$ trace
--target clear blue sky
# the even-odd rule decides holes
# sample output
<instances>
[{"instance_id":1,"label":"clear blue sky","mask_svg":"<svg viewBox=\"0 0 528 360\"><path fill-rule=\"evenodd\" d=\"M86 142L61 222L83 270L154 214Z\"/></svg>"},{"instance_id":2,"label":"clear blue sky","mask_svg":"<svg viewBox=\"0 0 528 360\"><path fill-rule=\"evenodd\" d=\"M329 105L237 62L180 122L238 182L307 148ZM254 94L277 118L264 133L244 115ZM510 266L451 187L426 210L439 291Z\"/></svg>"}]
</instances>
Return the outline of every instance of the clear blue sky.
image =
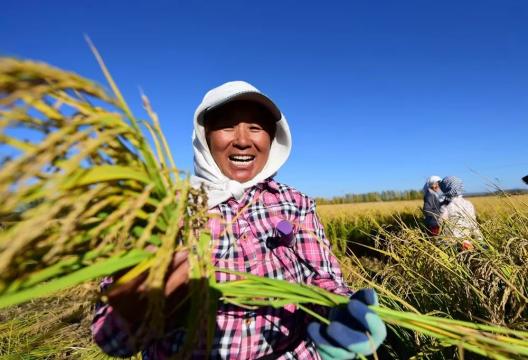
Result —
<instances>
[{"instance_id":1,"label":"clear blue sky","mask_svg":"<svg viewBox=\"0 0 528 360\"><path fill-rule=\"evenodd\" d=\"M283 0L253 1L39 1L3 0L0 14L0 53L42 60L103 82L103 78L83 38L84 33L89 35L101 52L128 101L141 114L138 87L142 87L150 98L161 119L177 161L181 168L192 170L191 130L194 110L206 90L228 80L247 80L275 99L290 122L294 143L291 157L279 173L279 179L313 196L327 196L390 189L420 188L428 175L457 175L463 178L469 191L485 190L489 181L499 182L504 188L523 187L520 178L528 173L528 1L521 0L428 1L424 0L402 1L301 1Z\"/></svg>"}]
</instances>

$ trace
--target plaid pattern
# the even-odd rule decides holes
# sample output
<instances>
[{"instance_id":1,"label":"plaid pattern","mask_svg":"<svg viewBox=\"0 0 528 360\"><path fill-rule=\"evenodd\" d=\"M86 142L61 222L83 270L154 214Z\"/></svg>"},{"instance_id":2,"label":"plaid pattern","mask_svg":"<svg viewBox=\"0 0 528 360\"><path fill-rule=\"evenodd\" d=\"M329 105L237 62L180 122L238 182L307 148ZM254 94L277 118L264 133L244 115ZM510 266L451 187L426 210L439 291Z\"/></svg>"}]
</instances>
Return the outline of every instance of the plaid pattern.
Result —
<instances>
[{"instance_id":1,"label":"plaid pattern","mask_svg":"<svg viewBox=\"0 0 528 360\"><path fill-rule=\"evenodd\" d=\"M213 259L215 266L293 282L312 284L343 295L351 295L344 282L336 259L328 250L329 244L315 211L315 204L309 197L287 186L269 179L247 190L239 203L232 198L210 210L213 214L209 224L212 235ZM234 359L256 359L260 358L287 359L320 359L315 348L306 335L306 325L314 320L291 304L281 309L267 307L251 311L231 305L220 304L217 316L217 329L211 354L205 354L203 350L196 349L195 358ZM95 340L106 353L124 356L137 352L132 339L133 329L127 326L107 304L97 310L92 329ZM164 359L177 352L184 336L183 330L175 330L163 339L144 341L143 353L144 359ZM282 246L275 230L275 225L282 220L288 220L294 226L295 240L290 247ZM218 272L215 279L219 282L236 281L236 275Z\"/></svg>"},{"instance_id":2,"label":"plaid pattern","mask_svg":"<svg viewBox=\"0 0 528 360\"><path fill-rule=\"evenodd\" d=\"M448 199L451 199L463 194L464 188L463 182L460 178L453 176L447 176L440 182L440 186L441 190Z\"/></svg>"}]
</instances>

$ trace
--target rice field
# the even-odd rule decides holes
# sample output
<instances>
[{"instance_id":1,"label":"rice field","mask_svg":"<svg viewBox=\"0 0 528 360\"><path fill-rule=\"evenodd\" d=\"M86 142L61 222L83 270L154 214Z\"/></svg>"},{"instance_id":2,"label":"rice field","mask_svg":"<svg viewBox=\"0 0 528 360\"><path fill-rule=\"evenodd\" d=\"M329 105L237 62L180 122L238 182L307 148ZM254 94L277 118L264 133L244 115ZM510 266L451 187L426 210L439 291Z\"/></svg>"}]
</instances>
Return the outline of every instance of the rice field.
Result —
<instances>
[{"instance_id":1,"label":"rice field","mask_svg":"<svg viewBox=\"0 0 528 360\"><path fill-rule=\"evenodd\" d=\"M528 329L528 312L526 308L528 292L525 280L528 276L528 236L526 212L528 196L511 197L484 197L471 199L486 219L481 223L491 249L462 254L455 248L434 244L420 229L420 201L320 206L320 216L330 226L329 237L335 248L348 282L352 288L375 287L381 296L382 304L389 308L439 315L446 318L483 322L523 330ZM93 308L94 288L89 286L81 286L41 301L37 300L24 305L0 310L0 359L31 358L109 359L90 342L89 323ZM388 341L379 351L378 358L457 359L478 359L487 357L464 351L411 331L391 326ZM374 227L369 229L375 235L363 238L368 240L369 252L354 251L355 246L341 236L354 233L356 224L363 218L370 218ZM340 233L332 233L331 225L338 223L344 230ZM399 223L405 213L412 213L411 222ZM506 358L525 358L509 354Z\"/></svg>"},{"instance_id":2,"label":"rice field","mask_svg":"<svg viewBox=\"0 0 528 360\"><path fill-rule=\"evenodd\" d=\"M412 200L410 201L376 202L349 204L321 205L317 207L319 215L325 227L327 237L334 239L335 252L339 255L348 248L352 247L355 251L361 255L369 250L363 247L354 246L354 243L368 244L372 245L374 239L380 232L380 228L394 233L403 227L419 228L423 226L421 209L423 204L421 200ZM516 196L492 196L474 197L468 198L475 206L479 222L488 221L492 219L506 218L513 213L528 213L528 195L520 195Z\"/></svg>"},{"instance_id":3,"label":"rice field","mask_svg":"<svg viewBox=\"0 0 528 360\"><path fill-rule=\"evenodd\" d=\"M421 216L421 208L424 203L420 200L411 200L407 201L377 202L319 205L318 208L319 215L324 219L329 219L339 217L348 218L355 217L368 216L367 215L376 217L393 216L399 214L412 214L416 216ZM508 202L519 208L525 207L528 203L528 195L519 195L517 196L502 197L496 196L490 196L472 197L468 198L474 205L479 216L483 217L511 210L503 205Z\"/></svg>"},{"instance_id":4,"label":"rice field","mask_svg":"<svg viewBox=\"0 0 528 360\"><path fill-rule=\"evenodd\" d=\"M528 196L510 196L470 198L477 210L479 225L485 239L472 251L463 251L455 240L443 236L431 238L423 231L420 201L331 205L319 206L319 213L323 221L328 236L340 260L346 277L353 288L374 287L382 294L381 299L389 308L414 309L422 313L436 314L460 320L484 322L522 330L528 329L528 203ZM437 341L399 329L394 328L383 350L388 358L429 358L433 359L482 358L474 354L463 354L455 347L443 347ZM525 358L521 354L507 358Z\"/></svg>"},{"instance_id":5,"label":"rice field","mask_svg":"<svg viewBox=\"0 0 528 360\"><path fill-rule=\"evenodd\" d=\"M148 311L144 324L151 329L162 329L164 318L164 278L174 250L193 249L189 254L191 286L189 292L191 308L186 318L189 335L184 349L189 350L200 335L209 339L214 329L215 303L221 301L250 306L282 306L286 304L335 306L349 300L316 288L242 274L245 280L219 284L214 283L214 270L209 252L210 237L205 227L207 218L204 192L191 188L174 163L159 122L147 99L142 98L149 120L139 120L133 115L97 52L93 49L112 90L109 94L103 88L80 76L38 63L13 59L0 59L0 145L17 149L16 157L3 159L0 169L1 218L0 250L0 359L78 359L107 358L90 342L88 325L96 298L94 285L100 277L126 270L125 279L146 272ZM528 214L527 197L474 198L484 239L471 251L460 251L455 240L444 237L429 238L421 227L420 201L320 206L319 213L347 280L352 288L373 287L380 293L381 307L373 309L389 324L390 336L379 352L380 358L472 358L476 356L503 359L528 357ZM10 130L29 129L39 134L39 140L27 141ZM307 306L304 311L318 317Z\"/></svg>"}]
</instances>

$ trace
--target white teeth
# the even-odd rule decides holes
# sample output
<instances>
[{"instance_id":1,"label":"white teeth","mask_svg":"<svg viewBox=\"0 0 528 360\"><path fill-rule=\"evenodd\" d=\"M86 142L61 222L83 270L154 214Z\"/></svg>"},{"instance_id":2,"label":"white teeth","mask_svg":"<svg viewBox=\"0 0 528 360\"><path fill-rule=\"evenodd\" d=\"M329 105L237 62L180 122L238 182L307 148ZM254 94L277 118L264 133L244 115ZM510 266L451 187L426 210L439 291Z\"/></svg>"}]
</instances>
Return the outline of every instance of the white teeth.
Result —
<instances>
[{"instance_id":1,"label":"white teeth","mask_svg":"<svg viewBox=\"0 0 528 360\"><path fill-rule=\"evenodd\" d=\"M254 156L248 155L233 155L229 157L231 159L229 160L240 162L248 162L253 160L254 158Z\"/></svg>"}]
</instances>

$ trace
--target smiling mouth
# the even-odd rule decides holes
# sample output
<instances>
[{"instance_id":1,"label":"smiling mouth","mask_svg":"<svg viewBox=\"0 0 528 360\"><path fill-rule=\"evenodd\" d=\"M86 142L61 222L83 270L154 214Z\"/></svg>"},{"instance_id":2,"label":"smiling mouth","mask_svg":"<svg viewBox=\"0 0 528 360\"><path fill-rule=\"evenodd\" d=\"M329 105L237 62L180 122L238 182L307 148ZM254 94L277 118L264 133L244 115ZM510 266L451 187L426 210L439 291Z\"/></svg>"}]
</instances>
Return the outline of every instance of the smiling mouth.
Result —
<instances>
[{"instance_id":1,"label":"smiling mouth","mask_svg":"<svg viewBox=\"0 0 528 360\"><path fill-rule=\"evenodd\" d=\"M238 167L245 167L249 166L253 163L255 159L255 155L230 155L229 158L230 162L234 165Z\"/></svg>"}]
</instances>

